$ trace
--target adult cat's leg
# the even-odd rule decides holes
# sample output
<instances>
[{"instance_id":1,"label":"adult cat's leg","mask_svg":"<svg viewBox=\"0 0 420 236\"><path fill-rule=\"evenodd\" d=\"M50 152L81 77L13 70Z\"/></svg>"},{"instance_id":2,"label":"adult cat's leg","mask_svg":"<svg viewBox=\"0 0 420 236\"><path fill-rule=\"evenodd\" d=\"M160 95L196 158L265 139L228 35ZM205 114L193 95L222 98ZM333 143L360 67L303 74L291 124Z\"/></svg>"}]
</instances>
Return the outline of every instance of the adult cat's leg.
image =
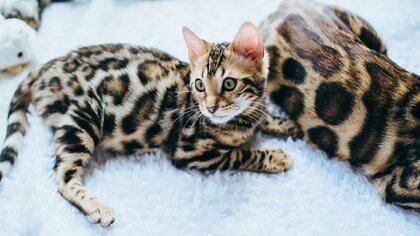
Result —
<instances>
[{"instance_id":1,"label":"adult cat's leg","mask_svg":"<svg viewBox=\"0 0 420 236\"><path fill-rule=\"evenodd\" d=\"M173 161L174 165L180 168L207 170L237 170L256 171L274 173L278 173L290 168L293 160L285 153L281 150L250 148L251 149L232 150L226 151L228 150L213 149L197 155L192 155L188 153L183 153L183 150L178 150L176 157Z\"/></svg>"},{"instance_id":2,"label":"adult cat's leg","mask_svg":"<svg viewBox=\"0 0 420 236\"><path fill-rule=\"evenodd\" d=\"M387 51L386 46L380 38L378 34L370 24L366 20L361 17L351 13L351 12L335 7L331 7L332 12L339 18L341 22L345 24L367 47L382 54L386 55Z\"/></svg>"},{"instance_id":3,"label":"adult cat's leg","mask_svg":"<svg viewBox=\"0 0 420 236\"><path fill-rule=\"evenodd\" d=\"M284 118L275 117L270 115L267 115L263 121L261 122L260 129L265 133L276 136L282 137L286 137L299 138L302 136L302 132L298 124L294 121L290 119Z\"/></svg>"},{"instance_id":4,"label":"adult cat's leg","mask_svg":"<svg viewBox=\"0 0 420 236\"><path fill-rule=\"evenodd\" d=\"M377 188L381 195L388 203L392 203L400 206L405 208L414 209L417 211L420 211L420 160L415 161L403 163L404 164L396 164L391 166L379 173L370 177Z\"/></svg>"}]
</instances>

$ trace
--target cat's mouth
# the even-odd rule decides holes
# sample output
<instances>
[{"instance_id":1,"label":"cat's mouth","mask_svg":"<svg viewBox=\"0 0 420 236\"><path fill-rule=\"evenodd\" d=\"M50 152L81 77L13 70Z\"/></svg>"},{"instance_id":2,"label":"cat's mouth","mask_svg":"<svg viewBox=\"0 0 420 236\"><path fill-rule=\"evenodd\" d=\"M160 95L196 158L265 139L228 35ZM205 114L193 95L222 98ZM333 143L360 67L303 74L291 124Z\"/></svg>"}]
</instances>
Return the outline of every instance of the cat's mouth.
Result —
<instances>
[{"instance_id":1,"label":"cat's mouth","mask_svg":"<svg viewBox=\"0 0 420 236\"><path fill-rule=\"evenodd\" d=\"M220 110L213 113L211 113L201 106L200 105L200 110L202 114L208 118L209 120L215 124L224 124L232 120L239 115L245 111L250 105L250 103L246 102L242 102L237 108L231 109L228 111L224 111Z\"/></svg>"}]
</instances>

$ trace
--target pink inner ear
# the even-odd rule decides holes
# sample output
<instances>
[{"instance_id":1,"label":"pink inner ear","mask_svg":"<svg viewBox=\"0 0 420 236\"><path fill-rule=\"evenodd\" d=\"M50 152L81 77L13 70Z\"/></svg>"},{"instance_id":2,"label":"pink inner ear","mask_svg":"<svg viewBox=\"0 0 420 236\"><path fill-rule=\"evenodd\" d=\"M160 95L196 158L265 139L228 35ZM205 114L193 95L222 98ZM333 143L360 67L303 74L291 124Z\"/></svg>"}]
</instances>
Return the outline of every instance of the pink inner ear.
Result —
<instances>
[{"instance_id":1,"label":"pink inner ear","mask_svg":"<svg viewBox=\"0 0 420 236\"><path fill-rule=\"evenodd\" d=\"M252 60L258 59L262 58L264 50L262 36L259 30L250 22L247 22L242 25L233 42L233 48L234 52L240 55L245 58Z\"/></svg>"},{"instance_id":2,"label":"pink inner ear","mask_svg":"<svg viewBox=\"0 0 420 236\"><path fill-rule=\"evenodd\" d=\"M189 58L192 63L199 57L205 54L206 52L206 48L204 42L196 35L189 29L187 27L183 27L183 33L185 42L187 47L189 51Z\"/></svg>"}]
</instances>

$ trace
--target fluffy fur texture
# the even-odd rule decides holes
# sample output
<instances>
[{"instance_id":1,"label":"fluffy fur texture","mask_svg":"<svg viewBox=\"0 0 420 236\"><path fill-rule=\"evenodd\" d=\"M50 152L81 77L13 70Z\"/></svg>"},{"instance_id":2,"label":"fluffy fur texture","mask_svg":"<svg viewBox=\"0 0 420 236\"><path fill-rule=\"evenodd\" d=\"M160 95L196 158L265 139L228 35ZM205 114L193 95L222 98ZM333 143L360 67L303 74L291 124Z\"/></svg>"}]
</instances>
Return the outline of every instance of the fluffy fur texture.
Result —
<instances>
[{"instance_id":1,"label":"fluffy fur texture","mask_svg":"<svg viewBox=\"0 0 420 236\"><path fill-rule=\"evenodd\" d=\"M28 131L21 154L23 158L16 162L15 168L0 186L1 234L42 234L53 235L59 232L65 235L79 234L86 235L97 233L116 235L135 233L169 234L176 232L180 234L220 234L224 233L254 235L263 233L272 234L332 234L340 232L366 234L395 234L418 235L420 222L416 215L384 203L378 196L374 187L363 177L352 172L348 166L326 158L323 153L309 147L302 141L282 141L265 137L256 143L261 147L281 147L295 159L294 166L288 173L276 175L266 175L250 173L204 175L176 170L162 153L109 161L105 166L94 168L92 174L85 180L88 189L116 208L117 220L113 227L106 230L93 226L76 210L57 194L55 180L51 170L55 162L50 157L53 152L51 134L38 116L29 116L31 127ZM45 26L40 34L43 50L39 56L44 62L82 45L107 42L126 42L157 47L188 60L179 30L182 25L189 25L202 36L213 41L225 40L233 37L240 24L248 19L257 24L279 5L274 1L215 1L198 3L194 1L138 2L127 6L110 1L98 0L86 6L55 6L45 12ZM405 67L418 72L417 56L418 46L412 39L418 33L412 23L417 15L415 9L416 1L399 3L397 7L394 1L363 1L344 1L340 3L367 18L379 31L387 43L389 55ZM1 80L1 90L6 99L0 101L1 115L6 118L9 100L21 77L11 80ZM0 130L6 130L5 119L0 119ZM174 14L175 9L182 9L190 14ZM71 30L56 34L63 27ZM167 33L167 37L162 37L162 30ZM394 12L402 12L397 18ZM109 23L103 29L103 21ZM208 13L208 8L217 10ZM216 32L227 32L221 36ZM154 14L158 9L162 14ZM205 29L198 26L209 25Z\"/></svg>"}]
</instances>

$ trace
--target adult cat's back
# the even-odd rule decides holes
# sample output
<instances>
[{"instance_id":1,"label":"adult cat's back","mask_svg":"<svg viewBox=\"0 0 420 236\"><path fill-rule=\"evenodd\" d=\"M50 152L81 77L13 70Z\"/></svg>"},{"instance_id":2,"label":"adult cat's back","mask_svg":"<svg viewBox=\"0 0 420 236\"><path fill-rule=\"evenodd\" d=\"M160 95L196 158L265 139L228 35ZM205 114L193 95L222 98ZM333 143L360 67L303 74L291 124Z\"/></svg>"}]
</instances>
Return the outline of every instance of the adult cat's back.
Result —
<instances>
[{"instance_id":1,"label":"adult cat's back","mask_svg":"<svg viewBox=\"0 0 420 236\"><path fill-rule=\"evenodd\" d=\"M265 44L271 56L267 89L271 102L279 106L301 125L307 140L324 150L330 156L335 156L363 169L365 173L372 179L386 199L404 206L417 208L420 202L419 177L420 149L419 138L420 122L418 112L420 97L418 76L403 69L386 57L386 48L372 27L363 19L343 10L307 1L285 1L280 8L263 22L261 27L265 40Z\"/></svg>"}]
</instances>

